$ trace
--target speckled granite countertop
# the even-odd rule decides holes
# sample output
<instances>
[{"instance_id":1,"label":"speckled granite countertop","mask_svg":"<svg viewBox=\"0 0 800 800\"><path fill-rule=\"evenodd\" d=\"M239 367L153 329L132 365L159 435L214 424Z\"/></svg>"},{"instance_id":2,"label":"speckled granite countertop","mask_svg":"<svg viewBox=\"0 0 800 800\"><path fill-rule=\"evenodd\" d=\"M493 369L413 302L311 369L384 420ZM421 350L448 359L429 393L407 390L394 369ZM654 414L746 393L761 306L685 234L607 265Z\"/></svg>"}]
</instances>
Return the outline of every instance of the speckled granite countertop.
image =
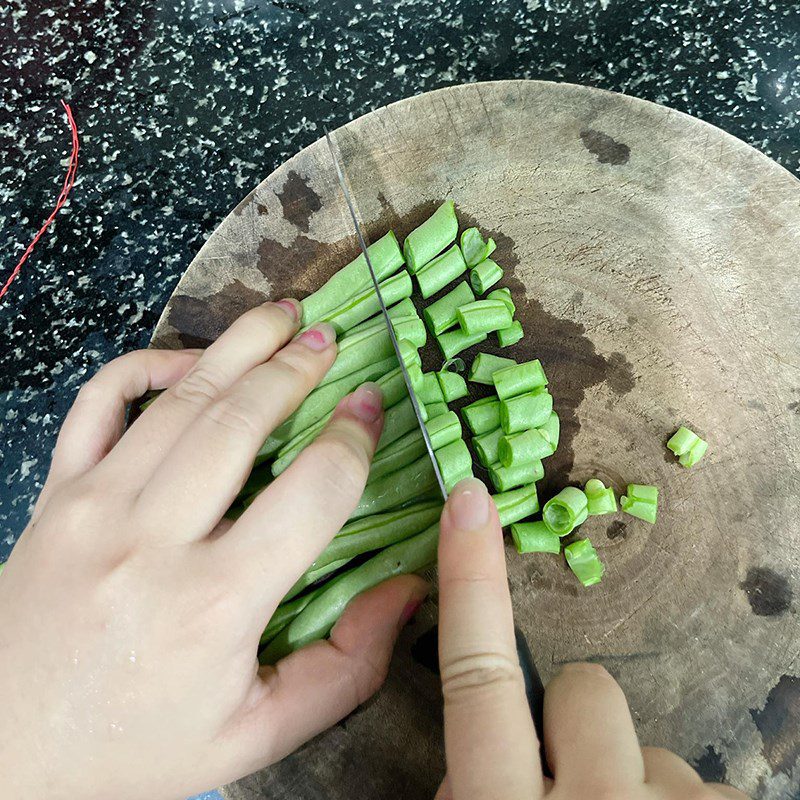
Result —
<instances>
[{"instance_id":1,"label":"speckled granite countertop","mask_svg":"<svg viewBox=\"0 0 800 800\"><path fill-rule=\"evenodd\" d=\"M636 95L700 117L749 142L795 173L800 171L800 16L794 0L649 0L449 0L187 0L116 3L108 0L9 0L0 8L0 211L0 284L54 203L65 169L70 137L58 99L70 101L82 136L81 160L73 195L0 306L0 530L0 559L4 559L23 526L46 473L57 430L80 384L102 363L127 350L143 346L176 281L206 237L233 206L279 163L320 136L323 124L333 127L379 106L413 94L456 83L519 77L571 81Z\"/></svg>"}]
</instances>

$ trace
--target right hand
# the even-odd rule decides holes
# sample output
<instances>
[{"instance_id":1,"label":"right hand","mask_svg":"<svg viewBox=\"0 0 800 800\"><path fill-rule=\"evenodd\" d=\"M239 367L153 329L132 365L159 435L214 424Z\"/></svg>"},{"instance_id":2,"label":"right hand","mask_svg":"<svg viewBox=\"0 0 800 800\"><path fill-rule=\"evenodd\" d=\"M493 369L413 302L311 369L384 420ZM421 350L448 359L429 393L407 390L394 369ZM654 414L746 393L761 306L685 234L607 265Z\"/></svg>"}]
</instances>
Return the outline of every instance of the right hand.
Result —
<instances>
[{"instance_id":1,"label":"right hand","mask_svg":"<svg viewBox=\"0 0 800 800\"><path fill-rule=\"evenodd\" d=\"M495 508L483 483L474 479L458 483L443 511L439 549L440 625L440 667L443 687L447 777L435 800L585 800L723 800L747 800L743 794L727 786L706 784L686 762L664 749L640 748L625 696L613 678L599 664L569 664L547 686L544 709L545 751L554 779L544 778L539 760L539 746L526 699L522 674L517 658L502 533Z\"/></svg>"}]
</instances>

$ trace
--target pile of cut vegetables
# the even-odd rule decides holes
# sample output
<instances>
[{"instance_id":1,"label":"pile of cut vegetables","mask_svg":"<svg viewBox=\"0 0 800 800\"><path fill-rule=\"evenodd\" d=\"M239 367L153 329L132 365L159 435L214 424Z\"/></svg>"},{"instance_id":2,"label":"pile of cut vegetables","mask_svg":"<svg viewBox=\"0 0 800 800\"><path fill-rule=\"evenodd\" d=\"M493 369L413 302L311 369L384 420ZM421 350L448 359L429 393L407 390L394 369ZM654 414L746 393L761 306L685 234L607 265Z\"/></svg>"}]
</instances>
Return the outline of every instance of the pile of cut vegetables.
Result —
<instances>
[{"instance_id":1,"label":"pile of cut vegetables","mask_svg":"<svg viewBox=\"0 0 800 800\"><path fill-rule=\"evenodd\" d=\"M560 429L545 371L538 359L519 363L510 355L524 334L509 288L496 288L504 272L492 258L496 243L473 226L460 233L453 201L447 201L406 237L402 249L391 231L367 248L447 491L473 473L473 454L490 478L501 525L508 526L519 553L564 553L568 567L585 587L600 582L605 569L589 539L568 539L589 516L617 512L614 490L593 477L582 489L568 485L540 508L535 483L544 477L544 461L557 451ZM326 377L289 418L270 435L260 449L251 474L227 516L236 518L273 479L282 473L323 428L340 400L367 380L377 382L383 393L384 425L363 494L350 519L280 603L261 637L259 659L270 664L308 643L326 636L353 597L395 575L420 571L435 564L442 502L435 477L363 254L358 256L302 302L304 329L321 321L331 324L337 332L338 354ZM631 483L619 502L624 512L654 524L656 519L658 488ZM703 457L708 444L684 426L666 444L687 468ZM459 354L486 341L491 334L500 348L509 348L509 358L478 351L467 368ZM424 372L420 352L432 335L443 357L437 370ZM460 415L449 406L472 395L467 383L482 387L482 398L460 407ZM412 299L414 277L423 301L440 295L424 307L422 320ZM471 448L464 439L462 420L471 434Z\"/></svg>"}]
</instances>

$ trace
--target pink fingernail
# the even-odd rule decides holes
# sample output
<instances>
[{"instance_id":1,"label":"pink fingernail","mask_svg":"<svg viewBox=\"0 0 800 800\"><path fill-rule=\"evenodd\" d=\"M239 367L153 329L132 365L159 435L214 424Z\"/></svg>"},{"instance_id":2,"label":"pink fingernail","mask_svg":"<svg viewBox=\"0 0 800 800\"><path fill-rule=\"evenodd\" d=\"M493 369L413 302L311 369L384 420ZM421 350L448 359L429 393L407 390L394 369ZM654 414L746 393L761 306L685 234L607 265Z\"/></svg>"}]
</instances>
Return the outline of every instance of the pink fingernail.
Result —
<instances>
[{"instance_id":1,"label":"pink fingernail","mask_svg":"<svg viewBox=\"0 0 800 800\"><path fill-rule=\"evenodd\" d=\"M274 303L281 307L290 317L295 322L299 321L301 306L298 301L290 298L285 298Z\"/></svg>"},{"instance_id":2,"label":"pink fingernail","mask_svg":"<svg viewBox=\"0 0 800 800\"><path fill-rule=\"evenodd\" d=\"M371 423L378 419L382 411L383 396L380 387L374 383L365 383L356 390L348 399L347 407L349 411L364 422Z\"/></svg>"},{"instance_id":3,"label":"pink fingernail","mask_svg":"<svg viewBox=\"0 0 800 800\"><path fill-rule=\"evenodd\" d=\"M319 323L303 333L298 340L311 349L315 351L323 351L335 341L336 337L336 333L332 326L326 323Z\"/></svg>"},{"instance_id":4,"label":"pink fingernail","mask_svg":"<svg viewBox=\"0 0 800 800\"><path fill-rule=\"evenodd\" d=\"M473 478L460 481L454 488L447 503L447 508L450 519L457 529L466 532L479 530L487 524L489 519L489 495L485 485L480 480Z\"/></svg>"},{"instance_id":5,"label":"pink fingernail","mask_svg":"<svg viewBox=\"0 0 800 800\"><path fill-rule=\"evenodd\" d=\"M405 626L417 612L424 602L424 598L422 599L415 599L408 602L401 613L399 620L401 627Z\"/></svg>"}]
</instances>

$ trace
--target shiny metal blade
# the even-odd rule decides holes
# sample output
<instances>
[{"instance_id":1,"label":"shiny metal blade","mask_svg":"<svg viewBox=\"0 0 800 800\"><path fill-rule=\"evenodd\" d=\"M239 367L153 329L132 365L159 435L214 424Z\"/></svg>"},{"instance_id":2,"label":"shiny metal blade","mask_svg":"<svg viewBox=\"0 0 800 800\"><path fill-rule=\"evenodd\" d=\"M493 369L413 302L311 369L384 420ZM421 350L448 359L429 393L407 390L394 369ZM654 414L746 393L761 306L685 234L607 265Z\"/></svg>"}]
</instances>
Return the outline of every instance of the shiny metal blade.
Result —
<instances>
[{"instance_id":1,"label":"shiny metal blade","mask_svg":"<svg viewBox=\"0 0 800 800\"><path fill-rule=\"evenodd\" d=\"M355 230L360 247L368 267L384 320L387 326L392 345L396 354L418 424L422 433L427 452L431 462L443 499L447 501L448 495L426 426L422 418L419 404L413 388L409 374L401 356L397 339L380 288L368 251L353 201L350 194L342 165L336 152L330 133L326 128L325 133L326 139L336 171L338 180L344 196Z\"/></svg>"}]
</instances>

